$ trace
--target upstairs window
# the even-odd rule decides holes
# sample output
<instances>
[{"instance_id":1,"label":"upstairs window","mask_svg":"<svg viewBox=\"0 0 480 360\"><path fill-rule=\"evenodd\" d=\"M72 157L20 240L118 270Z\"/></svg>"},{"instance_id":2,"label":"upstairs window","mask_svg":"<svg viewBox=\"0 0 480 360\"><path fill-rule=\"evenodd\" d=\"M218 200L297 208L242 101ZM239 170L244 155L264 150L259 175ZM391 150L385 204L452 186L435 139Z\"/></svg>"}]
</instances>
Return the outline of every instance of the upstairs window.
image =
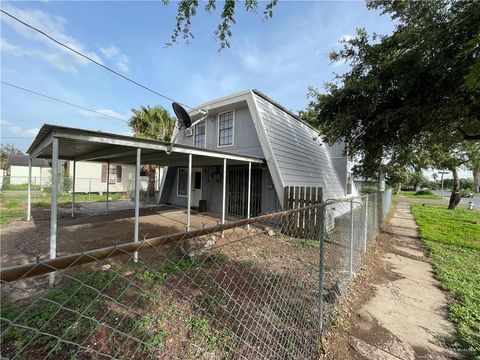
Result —
<instances>
[{"instance_id":1,"label":"upstairs window","mask_svg":"<svg viewBox=\"0 0 480 360\"><path fill-rule=\"evenodd\" d=\"M205 147L206 139L206 128L205 121L203 121L196 125L195 124L194 135L194 146L203 148Z\"/></svg>"},{"instance_id":2,"label":"upstairs window","mask_svg":"<svg viewBox=\"0 0 480 360\"><path fill-rule=\"evenodd\" d=\"M218 146L226 146L233 145L234 117L234 111L223 113L219 115L219 127Z\"/></svg>"}]
</instances>

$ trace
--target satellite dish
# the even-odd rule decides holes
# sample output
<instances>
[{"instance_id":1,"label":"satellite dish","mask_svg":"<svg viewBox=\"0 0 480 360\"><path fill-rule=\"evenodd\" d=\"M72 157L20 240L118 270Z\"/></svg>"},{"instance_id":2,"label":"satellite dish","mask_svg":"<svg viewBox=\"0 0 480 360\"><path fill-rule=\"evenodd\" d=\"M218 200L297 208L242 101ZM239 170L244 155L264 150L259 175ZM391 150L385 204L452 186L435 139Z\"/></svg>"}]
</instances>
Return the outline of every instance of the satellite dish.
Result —
<instances>
[{"instance_id":1,"label":"satellite dish","mask_svg":"<svg viewBox=\"0 0 480 360\"><path fill-rule=\"evenodd\" d=\"M191 127L192 123L191 119L188 113L187 112L179 103L173 102L172 107L178 120L179 128L184 128L186 129Z\"/></svg>"},{"instance_id":2,"label":"satellite dish","mask_svg":"<svg viewBox=\"0 0 480 360\"><path fill-rule=\"evenodd\" d=\"M179 103L173 102L172 107L178 120L177 119L178 126L178 130L175 134L173 138L171 143L169 144L165 150L167 154L171 154L174 145L176 141L178 135L181 129L188 129L202 121L206 119L208 115L208 111L203 109L198 110L201 115L201 118L197 120L192 124L192 120L187 112Z\"/></svg>"}]
</instances>

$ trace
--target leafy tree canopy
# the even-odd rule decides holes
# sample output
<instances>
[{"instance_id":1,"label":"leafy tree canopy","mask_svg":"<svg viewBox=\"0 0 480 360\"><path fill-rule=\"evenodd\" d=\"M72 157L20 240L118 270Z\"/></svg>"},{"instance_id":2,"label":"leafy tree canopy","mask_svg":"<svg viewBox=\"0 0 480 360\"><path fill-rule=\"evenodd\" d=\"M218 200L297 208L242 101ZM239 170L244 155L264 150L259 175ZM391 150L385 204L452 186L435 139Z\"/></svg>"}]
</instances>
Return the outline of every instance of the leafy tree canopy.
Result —
<instances>
[{"instance_id":1,"label":"leafy tree canopy","mask_svg":"<svg viewBox=\"0 0 480 360\"><path fill-rule=\"evenodd\" d=\"M177 43L181 37L187 43L194 38L191 28L193 19L197 14L200 4L204 11L210 14L216 10L218 1L214 0L209 0L205 3L201 3L197 0L180 0L178 3L176 22L172 33L170 42L166 44L170 46ZM235 12L238 4L243 5L246 12L256 12L258 5L258 0L247 0L241 1L231 0L221 1L220 23L217 26L214 35L219 42L220 46L219 50L230 47L230 39L232 36L232 27L235 23ZM263 15L266 20L273 16L273 10L278 0L268 0L263 10ZM167 5L171 2L168 0L163 0L163 4Z\"/></svg>"},{"instance_id":2,"label":"leafy tree canopy","mask_svg":"<svg viewBox=\"0 0 480 360\"><path fill-rule=\"evenodd\" d=\"M22 151L17 148L13 145L9 144L1 144L0 149L0 168L3 169L7 169L9 166L7 161L8 157L8 155L22 155L23 153Z\"/></svg>"},{"instance_id":3,"label":"leafy tree canopy","mask_svg":"<svg viewBox=\"0 0 480 360\"><path fill-rule=\"evenodd\" d=\"M367 34L365 30L358 28L356 38L343 41L342 49L329 55L332 61L342 61L350 65L350 70L342 75L337 75L334 81L326 84L326 93L310 88L310 104L306 111L300 112L303 118L319 128L330 143L343 139L346 143L348 153L362 158L361 172L367 177L375 176L380 169L411 164L421 167L438 160L438 150L450 152L460 148L460 143L480 140L480 36L480 3L476 1L428 1L381 0L366 2L369 8L380 9L383 14L389 14L396 23L395 31L390 35ZM428 156L424 153L431 150L435 153Z\"/></svg>"}]
</instances>

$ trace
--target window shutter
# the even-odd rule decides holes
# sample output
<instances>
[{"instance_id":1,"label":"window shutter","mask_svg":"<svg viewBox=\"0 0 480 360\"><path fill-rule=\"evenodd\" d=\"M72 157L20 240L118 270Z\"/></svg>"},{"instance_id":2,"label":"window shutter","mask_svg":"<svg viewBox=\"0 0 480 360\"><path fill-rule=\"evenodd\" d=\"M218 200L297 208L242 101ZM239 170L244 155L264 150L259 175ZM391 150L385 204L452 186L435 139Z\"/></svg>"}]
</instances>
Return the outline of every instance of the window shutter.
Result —
<instances>
[{"instance_id":1,"label":"window shutter","mask_svg":"<svg viewBox=\"0 0 480 360\"><path fill-rule=\"evenodd\" d=\"M102 164L101 173L101 182L106 182L107 178L107 166L106 164Z\"/></svg>"},{"instance_id":2,"label":"window shutter","mask_svg":"<svg viewBox=\"0 0 480 360\"><path fill-rule=\"evenodd\" d=\"M117 181L119 184L122 180L122 166L118 165L120 166L117 166L117 172L116 170L117 177Z\"/></svg>"}]
</instances>

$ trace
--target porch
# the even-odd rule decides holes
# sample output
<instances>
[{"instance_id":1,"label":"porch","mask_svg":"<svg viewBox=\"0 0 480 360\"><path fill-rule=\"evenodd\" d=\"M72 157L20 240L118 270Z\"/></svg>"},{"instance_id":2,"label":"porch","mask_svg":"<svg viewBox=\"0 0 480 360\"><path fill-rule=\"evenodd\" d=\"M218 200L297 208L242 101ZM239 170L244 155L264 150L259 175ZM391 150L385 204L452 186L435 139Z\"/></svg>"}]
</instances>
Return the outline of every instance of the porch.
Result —
<instances>
[{"instance_id":1,"label":"porch","mask_svg":"<svg viewBox=\"0 0 480 360\"><path fill-rule=\"evenodd\" d=\"M135 241L142 240L142 235L149 236L153 235L140 232L140 169L142 165L153 165L186 168L186 189L192 189L192 168L197 167L221 167L223 176L221 180L222 188L222 206L220 223L225 223L227 210L226 197L227 186L226 175L227 166L236 166L241 165L248 166L248 173L250 179L252 165L264 164L265 160L261 158L177 144L170 151L168 143L139 138L72 128L49 125L44 125L28 150L29 157L29 176L27 210L27 219L32 221L31 192L31 163L34 158L42 158L51 159L52 165L52 184L50 218L49 258L57 257L57 237L59 242L65 241L62 236L62 232L58 230L58 215L57 198L59 171L59 159L73 160L73 172L71 218L76 216L75 194L76 162L81 161L87 161L107 163L107 169L110 169L110 164L135 165L134 188L134 208L130 231L121 232ZM183 231L192 227L192 195L190 191L186 191L186 209L181 227ZM165 184L165 176L162 180L157 182L157 190L160 195ZM246 190L247 207L250 207L250 193L251 185L249 181ZM109 182L107 182L107 192L106 213L109 214ZM247 218L251 211L247 210ZM106 233L110 230L103 228ZM110 178L107 172L106 179Z\"/></svg>"}]
</instances>

